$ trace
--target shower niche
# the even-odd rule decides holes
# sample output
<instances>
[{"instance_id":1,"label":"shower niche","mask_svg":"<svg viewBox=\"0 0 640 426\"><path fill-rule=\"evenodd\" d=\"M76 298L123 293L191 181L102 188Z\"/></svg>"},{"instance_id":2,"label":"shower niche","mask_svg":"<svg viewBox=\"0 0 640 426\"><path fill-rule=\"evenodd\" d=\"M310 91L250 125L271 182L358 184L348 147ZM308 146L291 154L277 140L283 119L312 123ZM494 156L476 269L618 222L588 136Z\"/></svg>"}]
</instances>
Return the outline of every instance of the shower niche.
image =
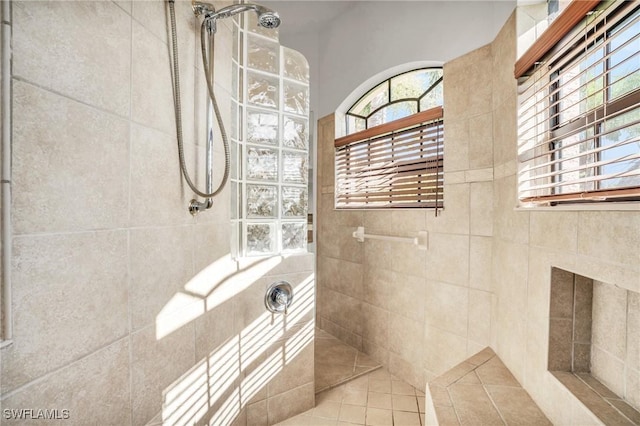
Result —
<instances>
[{"instance_id":1,"label":"shower niche","mask_svg":"<svg viewBox=\"0 0 640 426\"><path fill-rule=\"evenodd\" d=\"M640 333L640 293L557 268L551 269L548 370L605 424L630 424L640 425L640 344L637 337Z\"/></svg>"},{"instance_id":2,"label":"shower niche","mask_svg":"<svg viewBox=\"0 0 640 426\"><path fill-rule=\"evenodd\" d=\"M304 56L298 52L280 45L277 30L260 27L254 14L234 17L233 86L231 144L231 189L232 249L235 257L260 256L287 253L305 252L307 245L307 228L309 157L309 66Z\"/></svg>"}]
</instances>

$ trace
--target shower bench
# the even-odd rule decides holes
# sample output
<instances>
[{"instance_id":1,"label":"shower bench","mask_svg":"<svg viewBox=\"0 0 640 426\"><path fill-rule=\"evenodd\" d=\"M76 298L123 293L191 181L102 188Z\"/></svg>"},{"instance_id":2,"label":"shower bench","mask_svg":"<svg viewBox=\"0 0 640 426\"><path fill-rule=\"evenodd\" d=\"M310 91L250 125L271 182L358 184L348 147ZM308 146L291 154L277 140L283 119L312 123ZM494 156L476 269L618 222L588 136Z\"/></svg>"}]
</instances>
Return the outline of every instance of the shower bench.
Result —
<instances>
[{"instance_id":1,"label":"shower bench","mask_svg":"<svg viewBox=\"0 0 640 426\"><path fill-rule=\"evenodd\" d=\"M426 386L425 420L427 425L483 425L522 424L551 425L551 423L529 395L493 351L487 347L430 382Z\"/></svg>"}]
</instances>

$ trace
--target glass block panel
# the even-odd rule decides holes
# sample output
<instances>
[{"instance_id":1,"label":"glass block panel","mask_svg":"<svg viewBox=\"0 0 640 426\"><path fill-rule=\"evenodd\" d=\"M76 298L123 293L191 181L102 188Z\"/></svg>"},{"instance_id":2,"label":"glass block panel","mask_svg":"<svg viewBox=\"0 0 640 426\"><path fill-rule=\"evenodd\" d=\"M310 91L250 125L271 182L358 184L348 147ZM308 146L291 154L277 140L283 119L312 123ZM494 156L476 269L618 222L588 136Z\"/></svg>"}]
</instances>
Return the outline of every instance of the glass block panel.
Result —
<instances>
[{"instance_id":1,"label":"glass block panel","mask_svg":"<svg viewBox=\"0 0 640 426\"><path fill-rule=\"evenodd\" d=\"M232 186L230 187L231 193L231 219L237 219L238 217L238 185L235 181L231 181L230 185Z\"/></svg>"},{"instance_id":2,"label":"glass block panel","mask_svg":"<svg viewBox=\"0 0 640 426\"><path fill-rule=\"evenodd\" d=\"M308 87L290 83L285 83L284 88L284 111L294 113L301 115L308 115L309 106L308 91L309 93Z\"/></svg>"},{"instance_id":3,"label":"glass block panel","mask_svg":"<svg viewBox=\"0 0 640 426\"><path fill-rule=\"evenodd\" d=\"M366 117L370 115L375 109L389 102L388 83L389 82L385 81L368 92L357 104L352 107L349 111L355 114Z\"/></svg>"},{"instance_id":4,"label":"glass block panel","mask_svg":"<svg viewBox=\"0 0 640 426\"><path fill-rule=\"evenodd\" d=\"M252 35L248 35L248 66L251 68L277 74L279 70L279 45L271 41Z\"/></svg>"},{"instance_id":5,"label":"glass block panel","mask_svg":"<svg viewBox=\"0 0 640 426\"><path fill-rule=\"evenodd\" d=\"M309 137L307 120L285 116L283 123L283 145L288 148L303 149L307 149L308 145L308 139Z\"/></svg>"},{"instance_id":6,"label":"glass block panel","mask_svg":"<svg viewBox=\"0 0 640 426\"><path fill-rule=\"evenodd\" d=\"M247 146L247 163L246 173L248 179L275 181L278 179L278 158L277 151L273 149Z\"/></svg>"},{"instance_id":7,"label":"glass block panel","mask_svg":"<svg viewBox=\"0 0 640 426\"><path fill-rule=\"evenodd\" d=\"M247 142L274 145L278 144L278 115L279 114L247 109Z\"/></svg>"},{"instance_id":8,"label":"glass block panel","mask_svg":"<svg viewBox=\"0 0 640 426\"><path fill-rule=\"evenodd\" d=\"M392 121L417 113L417 101L405 101L407 102L402 102L391 104L383 108L369 117L368 122L368 128L383 124Z\"/></svg>"},{"instance_id":9,"label":"glass block panel","mask_svg":"<svg viewBox=\"0 0 640 426\"><path fill-rule=\"evenodd\" d=\"M288 152L284 150L283 155L283 169L282 173L284 182L299 183L306 183L308 178L308 157L307 153Z\"/></svg>"},{"instance_id":10,"label":"glass block panel","mask_svg":"<svg viewBox=\"0 0 640 426\"><path fill-rule=\"evenodd\" d=\"M418 70L402 74L391 79L391 101L410 98L418 98L428 90L442 75L442 69L427 69L423 70Z\"/></svg>"},{"instance_id":11,"label":"glass block panel","mask_svg":"<svg viewBox=\"0 0 640 426\"><path fill-rule=\"evenodd\" d=\"M238 140L238 104L234 101L232 101L231 118L231 137Z\"/></svg>"},{"instance_id":12,"label":"glass block panel","mask_svg":"<svg viewBox=\"0 0 640 426\"><path fill-rule=\"evenodd\" d=\"M277 187L264 185L255 185L247 184L247 218L277 217L277 202L278 198L277 193Z\"/></svg>"},{"instance_id":13,"label":"glass block panel","mask_svg":"<svg viewBox=\"0 0 640 426\"><path fill-rule=\"evenodd\" d=\"M238 146L236 141L232 141L229 143L230 159L230 168L229 175L231 179L238 179L238 164L239 166L237 148Z\"/></svg>"},{"instance_id":14,"label":"glass block panel","mask_svg":"<svg viewBox=\"0 0 640 426\"><path fill-rule=\"evenodd\" d=\"M304 250L306 247L306 238L307 234L306 229L306 223L282 223L282 247L283 251L291 251Z\"/></svg>"},{"instance_id":15,"label":"glass block panel","mask_svg":"<svg viewBox=\"0 0 640 426\"><path fill-rule=\"evenodd\" d=\"M281 203L282 209L282 217L306 217L308 202L307 189L303 187L289 187L283 186L282 191Z\"/></svg>"},{"instance_id":16,"label":"glass block panel","mask_svg":"<svg viewBox=\"0 0 640 426\"><path fill-rule=\"evenodd\" d=\"M243 208L244 204L244 194L243 187L242 183L238 183L237 190L237 202L238 206L237 209L238 215L238 219L242 219L244 216L244 212Z\"/></svg>"},{"instance_id":17,"label":"glass block panel","mask_svg":"<svg viewBox=\"0 0 640 426\"><path fill-rule=\"evenodd\" d=\"M274 224L247 224L246 229L246 238L247 242L246 251L248 255L255 255L266 254L274 252L276 248L275 239L275 229Z\"/></svg>"},{"instance_id":18,"label":"glass block panel","mask_svg":"<svg viewBox=\"0 0 640 426\"><path fill-rule=\"evenodd\" d=\"M443 105L443 83L441 82L422 98L420 102L420 110L424 111L434 107Z\"/></svg>"},{"instance_id":19,"label":"glass block panel","mask_svg":"<svg viewBox=\"0 0 640 426\"><path fill-rule=\"evenodd\" d=\"M287 48L283 48L284 56L284 76L293 79L306 83L309 83L309 65L305 57L300 53L294 50Z\"/></svg>"},{"instance_id":20,"label":"glass block panel","mask_svg":"<svg viewBox=\"0 0 640 426\"><path fill-rule=\"evenodd\" d=\"M235 25L233 27L233 36L232 55L232 59L238 62L240 61L239 54L239 50L238 46L240 34L239 28Z\"/></svg>"},{"instance_id":21,"label":"glass block panel","mask_svg":"<svg viewBox=\"0 0 640 426\"><path fill-rule=\"evenodd\" d=\"M248 102L257 105L277 109L279 97L278 92L279 83L277 78L269 77L251 72L247 72L247 92Z\"/></svg>"},{"instance_id":22,"label":"glass block panel","mask_svg":"<svg viewBox=\"0 0 640 426\"><path fill-rule=\"evenodd\" d=\"M265 28L258 24L257 15L256 13L251 12L241 14L243 17L246 16L248 17L248 30L253 33L262 35L269 38L277 41L279 38L279 32L278 28L274 28L270 29L269 28Z\"/></svg>"}]
</instances>

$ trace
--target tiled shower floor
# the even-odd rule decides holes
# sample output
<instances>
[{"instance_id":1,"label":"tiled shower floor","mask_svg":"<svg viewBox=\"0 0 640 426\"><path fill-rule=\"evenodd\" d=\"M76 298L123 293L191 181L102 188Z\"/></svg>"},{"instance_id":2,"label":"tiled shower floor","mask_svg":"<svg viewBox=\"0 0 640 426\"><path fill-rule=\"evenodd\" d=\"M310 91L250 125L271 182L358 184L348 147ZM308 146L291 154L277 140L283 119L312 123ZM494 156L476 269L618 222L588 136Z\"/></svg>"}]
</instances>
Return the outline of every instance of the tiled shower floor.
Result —
<instances>
[{"instance_id":1,"label":"tiled shower floor","mask_svg":"<svg viewBox=\"0 0 640 426\"><path fill-rule=\"evenodd\" d=\"M346 344L322 330L315 328L315 389L316 393L326 390L353 379L381 367L381 365L373 360L365 354Z\"/></svg>"},{"instance_id":2,"label":"tiled shower floor","mask_svg":"<svg viewBox=\"0 0 640 426\"><path fill-rule=\"evenodd\" d=\"M277 426L308 426L315 425L326 426L359 425L394 426L417 426L424 425L424 393L408 384L396 378L368 357L324 332L316 328L315 366L316 396L316 407L283 422Z\"/></svg>"}]
</instances>

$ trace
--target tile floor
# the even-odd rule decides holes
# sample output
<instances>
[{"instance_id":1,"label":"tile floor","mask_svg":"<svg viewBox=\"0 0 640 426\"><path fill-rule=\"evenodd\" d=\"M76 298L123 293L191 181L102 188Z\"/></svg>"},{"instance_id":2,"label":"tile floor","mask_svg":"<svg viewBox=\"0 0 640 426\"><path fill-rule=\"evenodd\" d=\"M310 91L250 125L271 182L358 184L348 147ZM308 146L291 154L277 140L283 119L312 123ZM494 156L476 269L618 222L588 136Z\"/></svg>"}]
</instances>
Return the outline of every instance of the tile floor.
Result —
<instances>
[{"instance_id":1,"label":"tile floor","mask_svg":"<svg viewBox=\"0 0 640 426\"><path fill-rule=\"evenodd\" d=\"M321 330L316 328L315 333L315 389L316 393L329 389L343 383L381 367L381 365L373 360L365 354L346 344L329 334Z\"/></svg>"},{"instance_id":2,"label":"tile floor","mask_svg":"<svg viewBox=\"0 0 640 426\"><path fill-rule=\"evenodd\" d=\"M330 426L366 425L381 426L419 426L424 425L424 393L393 376L385 368L379 368L371 372L338 386L316 394L316 405L313 409L282 422L277 426L311 426L315 425Z\"/></svg>"}]
</instances>

